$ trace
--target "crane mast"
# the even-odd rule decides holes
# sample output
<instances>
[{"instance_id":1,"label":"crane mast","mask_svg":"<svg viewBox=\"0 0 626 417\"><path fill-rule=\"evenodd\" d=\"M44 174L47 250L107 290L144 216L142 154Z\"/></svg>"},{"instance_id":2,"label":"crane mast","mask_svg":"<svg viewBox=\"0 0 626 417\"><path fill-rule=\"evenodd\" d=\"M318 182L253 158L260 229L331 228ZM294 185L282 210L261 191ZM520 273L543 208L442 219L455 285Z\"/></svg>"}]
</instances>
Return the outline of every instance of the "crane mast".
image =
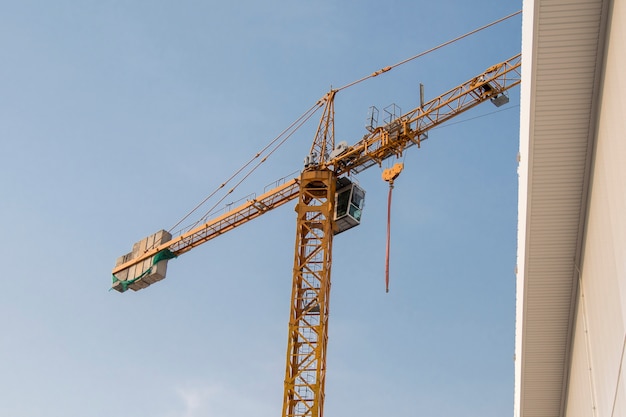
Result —
<instances>
[{"instance_id":1,"label":"crane mast","mask_svg":"<svg viewBox=\"0 0 626 417\"><path fill-rule=\"evenodd\" d=\"M344 142L335 146L334 131L334 98L337 91L332 89L321 101L324 110L311 148L300 177L287 181L258 197L254 198L222 215L173 238L167 232L161 231L135 244L131 252L119 258L113 271L113 288L122 293L128 289L139 290L165 277L165 270L168 260L192 249L281 205L297 198L296 210L297 216L295 248L282 417L322 417L324 404L333 236L359 222L346 226L337 219L337 212L341 203L340 188L349 182L345 176L360 172L391 157L400 157L406 149L425 140L430 129L488 100L498 106L508 102L506 91L521 83L521 53L507 60L491 67L481 74L382 126L371 126L370 132L352 146Z\"/></svg>"},{"instance_id":2,"label":"crane mast","mask_svg":"<svg viewBox=\"0 0 626 417\"><path fill-rule=\"evenodd\" d=\"M300 190L296 207L297 219L295 248L286 367L284 386L283 417L323 416L323 411L327 345L332 248L337 176L334 171L321 167L330 151L334 148L334 101L335 91L330 91L325 98L325 107L309 155L305 161L306 166L300 177Z\"/></svg>"},{"instance_id":3,"label":"crane mast","mask_svg":"<svg viewBox=\"0 0 626 417\"><path fill-rule=\"evenodd\" d=\"M335 173L326 169L321 170L315 169L302 172L300 180L300 191L296 208L297 218L296 237L286 367L284 386L283 417L323 416L323 412L327 346L331 266L332 262L333 220L335 203L336 177Z\"/></svg>"}]
</instances>

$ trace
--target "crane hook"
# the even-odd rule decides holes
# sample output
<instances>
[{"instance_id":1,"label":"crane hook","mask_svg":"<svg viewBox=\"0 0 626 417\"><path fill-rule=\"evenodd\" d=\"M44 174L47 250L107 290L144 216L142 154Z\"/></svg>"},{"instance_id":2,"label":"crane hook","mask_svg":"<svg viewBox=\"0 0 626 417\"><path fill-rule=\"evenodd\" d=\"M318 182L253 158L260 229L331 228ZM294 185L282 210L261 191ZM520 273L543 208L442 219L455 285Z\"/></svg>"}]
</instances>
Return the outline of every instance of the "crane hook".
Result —
<instances>
[{"instance_id":1,"label":"crane hook","mask_svg":"<svg viewBox=\"0 0 626 417\"><path fill-rule=\"evenodd\" d=\"M382 174L382 179L389 183L388 201L387 208L387 224L386 247L385 272L385 283L386 293L389 293L389 269L390 247L390 234L391 212L392 191L394 187L394 180L399 176L403 169L404 165L403 163L397 163L392 167L384 170Z\"/></svg>"}]
</instances>

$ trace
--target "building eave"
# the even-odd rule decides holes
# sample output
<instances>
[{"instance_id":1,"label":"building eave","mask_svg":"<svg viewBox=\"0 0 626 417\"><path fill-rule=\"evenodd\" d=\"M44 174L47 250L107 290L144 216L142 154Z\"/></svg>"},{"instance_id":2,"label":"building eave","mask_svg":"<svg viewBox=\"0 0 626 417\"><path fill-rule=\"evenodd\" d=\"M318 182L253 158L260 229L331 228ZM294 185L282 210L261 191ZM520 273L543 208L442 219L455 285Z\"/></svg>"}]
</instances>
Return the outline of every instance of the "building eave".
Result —
<instances>
[{"instance_id":1,"label":"building eave","mask_svg":"<svg viewBox=\"0 0 626 417\"><path fill-rule=\"evenodd\" d=\"M576 305L578 272L581 259L589 181L596 130L597 103L601 83L607 15L610 0L524 0L524 6L522 54L523 58L520 135L517 300L516 316L515 417L563 416L566 396L573 321Z\"/></svg>"}]
</instances>

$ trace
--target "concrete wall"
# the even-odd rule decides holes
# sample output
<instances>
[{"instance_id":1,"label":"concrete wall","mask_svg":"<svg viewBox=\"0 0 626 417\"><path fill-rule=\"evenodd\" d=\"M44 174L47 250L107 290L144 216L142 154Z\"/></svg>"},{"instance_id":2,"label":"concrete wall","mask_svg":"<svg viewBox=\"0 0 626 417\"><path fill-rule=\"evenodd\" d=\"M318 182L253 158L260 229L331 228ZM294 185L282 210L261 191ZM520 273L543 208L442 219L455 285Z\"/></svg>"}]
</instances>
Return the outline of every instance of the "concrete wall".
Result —
<instances>
[{"instance_id":1,"label":"concrete wall","mask_svg":"<svg viewBox=\"0 0 626 417\"><path fill-rule=\"evenodd\" d=\"M626 359L625 355L626 337L626 25L626 1L614 0L610 17L606 65L600 103L595 156L591 181L590 199L578 300L566 409L566 417L613 417L626 416Z\"/></svg>"}]
</instances>

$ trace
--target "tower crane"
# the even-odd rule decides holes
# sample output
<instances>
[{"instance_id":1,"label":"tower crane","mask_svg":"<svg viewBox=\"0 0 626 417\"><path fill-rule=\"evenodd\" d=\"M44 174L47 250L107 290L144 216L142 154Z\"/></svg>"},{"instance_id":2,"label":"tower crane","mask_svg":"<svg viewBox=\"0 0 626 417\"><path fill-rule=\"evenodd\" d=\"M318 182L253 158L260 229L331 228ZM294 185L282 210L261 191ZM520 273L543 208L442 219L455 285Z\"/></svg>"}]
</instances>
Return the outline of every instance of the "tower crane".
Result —
<instances>
[{"instance_id":1,"label":"tower crane","mask_svg":"<svg viewBox=\"0 0 626 417\"><path fill-rule=\"evenodd\" d=\"M299 177L281 183L274 188L176 237L162 230L134 244L132 252L118 258L114 268L112 288L120 292L130 289L137 291L165 278L168 260L178 256L275 208L296 199L296 236L287 348L282 417L322 417L325 393L326 357L328 334L329 304L333 236L360 224L365 192L361 187L349 179L350 175L361 172L392 157L400 157L409 148L415 145L419 148L429 130L486 101L490 101L498 107L508 102L507 91L521 82L521 54L507 60L490 67L482 73L381 126L369 125L367 134L353 145L344 142L334 143L334 100L337 90L332 90L318 102L323 111L313 142ZM397 165L389 172L384 173L383 178L392 184L402 167Z\"/></svg>"}]
</instances>

